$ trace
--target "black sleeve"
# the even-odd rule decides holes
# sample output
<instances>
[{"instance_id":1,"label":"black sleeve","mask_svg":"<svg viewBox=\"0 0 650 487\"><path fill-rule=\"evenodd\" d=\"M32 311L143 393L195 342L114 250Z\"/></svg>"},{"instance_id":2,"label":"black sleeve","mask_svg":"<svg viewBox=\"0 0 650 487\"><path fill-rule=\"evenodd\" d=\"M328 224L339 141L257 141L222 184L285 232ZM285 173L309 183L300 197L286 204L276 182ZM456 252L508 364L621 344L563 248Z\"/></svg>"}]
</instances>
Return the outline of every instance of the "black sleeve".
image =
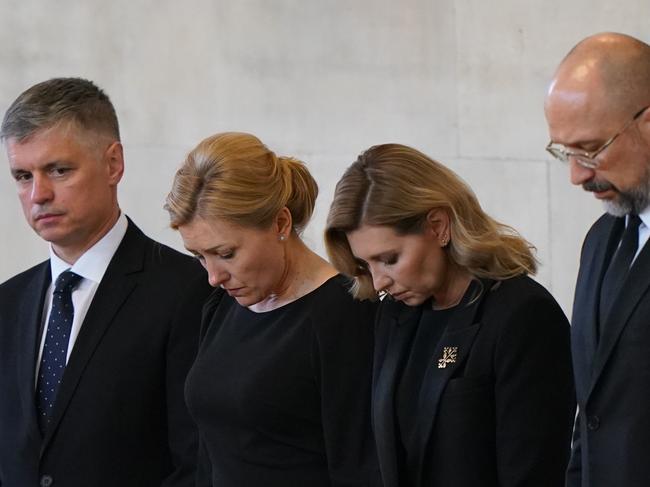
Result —
<instances>
[{"instance_id":1,"label":"black sleeve","mask_svg":"<svg viewBox=\"0 0 650 487\"><path fill-rule=\"evenodd\" d=\"M195 487L212 487L212 467L202 436L199 431L197 454L197 463L195 479ZM203 340L214 314L223 296L224 292L221 288L216 288L211 293L203 305L199 341L199 345Z\"/></svg>"},{"instance_id":2,"label":"black sleeve","mask_svg":"<svg viewBox=\"0 0 650 487\"><path fill-rule=\"evenodd\" d=\"M501 487L546 487L563 485L570 451L571 433L575 410L575 398L570 351L570 329L566 317L549 294L533 295L506 304L514 309L504 315L503 327L497 343L495 358L496 382L496 417L497 464Z\"/></svg>"},{"instance_id":3,"label":"black sleeve","mask_svg":"<svg viewBox=\"0 0 650 487\"><path fill-rule=\"evenodd\" d=\"M319 311L321 323L316 325L313 348L314 366L321 396L321 411L325 446L332 487L374 486L378 477L375 449L370 426L370 404L373 346L373 330L376 305L367 301L363 302L347 299L331 309Z\"/></svg>"}]
</instances>

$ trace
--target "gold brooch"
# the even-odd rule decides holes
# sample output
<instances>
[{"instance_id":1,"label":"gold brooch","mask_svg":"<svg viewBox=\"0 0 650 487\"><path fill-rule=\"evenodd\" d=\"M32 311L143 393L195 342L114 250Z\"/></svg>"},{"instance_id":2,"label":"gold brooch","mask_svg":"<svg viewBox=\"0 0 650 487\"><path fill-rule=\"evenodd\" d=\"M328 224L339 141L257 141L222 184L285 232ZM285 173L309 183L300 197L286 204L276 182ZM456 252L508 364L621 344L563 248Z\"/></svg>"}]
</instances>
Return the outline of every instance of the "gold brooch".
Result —
<instances>
[{"instance_id":1,"label":"gold brooch","mask_svg":"<svg viewBox=\"0 0 650 487\"><path fill-rule=\"evenodd\" d=\"M443 347L443 356L438 361L438 368L446 368L448 364L452 364L456 362L457 357L458 347Z\"/></svg>"}]
</instances>

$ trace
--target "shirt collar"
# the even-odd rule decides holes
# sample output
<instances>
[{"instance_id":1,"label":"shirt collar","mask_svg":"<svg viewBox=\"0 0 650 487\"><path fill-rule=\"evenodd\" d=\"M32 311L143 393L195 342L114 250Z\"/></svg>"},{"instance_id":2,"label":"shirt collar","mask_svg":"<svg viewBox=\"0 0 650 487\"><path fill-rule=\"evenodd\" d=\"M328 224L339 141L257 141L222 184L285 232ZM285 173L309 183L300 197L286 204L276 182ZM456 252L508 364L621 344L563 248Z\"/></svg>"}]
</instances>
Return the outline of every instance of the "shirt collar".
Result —
<instances>
[{"instance_id":1,"label":"shirt collar","mask_svg":"<svg viewBox=\"0 0 650 487\"><path fill-rule=\"evenodd\" d=\"M126 232L128 225L128 220L122 212L112 228L96 243L83 254L79 258L72 267L66 262L56 255L50 244L50 258L52 282L55 282L57 277L63 272L68 269L84 278L99 283L101 280L112 258L120 244Z\"/></svg>"},{"instance_id":2,"label":"shirt collar","mask_svg":"<svg viewBox=\"0 0 650 487\"><path fill-rule=\"evenodd\" d=\"M639 217L644 225L649 228L650 228L650 206L648 206L644 211L639 214Z\"/></svg>"}]
</instances>

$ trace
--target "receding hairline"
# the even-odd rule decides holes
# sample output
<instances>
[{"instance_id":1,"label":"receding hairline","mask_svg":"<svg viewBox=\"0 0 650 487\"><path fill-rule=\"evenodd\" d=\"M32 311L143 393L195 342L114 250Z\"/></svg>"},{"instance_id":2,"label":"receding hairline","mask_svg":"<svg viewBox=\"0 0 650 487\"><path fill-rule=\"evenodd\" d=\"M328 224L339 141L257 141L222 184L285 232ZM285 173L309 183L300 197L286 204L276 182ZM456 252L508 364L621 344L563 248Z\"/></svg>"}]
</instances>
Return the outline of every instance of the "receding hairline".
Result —
<instances>
[{"instance_id":1,"label":"receding hairline","mask_svg":"<svg viewBox=\"0 0 650 487\"><path fill-rule=\"evenodd\" d=\"M77 126L95 134L103 134L116 140L120 140L119 122L115 108L106 92L92 81L84 78L62 77L53 78L34 84L21 93L11 104L4 114L0 130L0 141L11 139L18 141L24 141L36 133L66 122L76 122Z\"/></svg>"},{"instance_id":2,"label":"receding hairline","mask_svg":"<svg viewBox=\"0 0 650 487\"><path fill-rule=\"evenodd\" d=\"M100 158L106 148L114 142L121 143L114 135L107 132L81 126L75 119L67 118L56 122L36 129L24 136L19 138L10 135L0 140L1 143L9 150L8 144L29 144L33 139L50 131L61 130L63 136L69 138L93 153L95 158Z\"/></svg>"},{"instance_id":3,"label":"receding hairline","mask_svg":"<svg viewBox=\"0 0 650 487\"><path fill-rule=\"evenodd\" d=\"M625 34L606 32L590 36L582 40L571 49L557 68L546 100L558 86L562 89L568 87L585 91L595 89L602 90L603 97L613 106L625 111L636 110L650 103L650 46L640 40Z\"/></svg>"}]
</instances>

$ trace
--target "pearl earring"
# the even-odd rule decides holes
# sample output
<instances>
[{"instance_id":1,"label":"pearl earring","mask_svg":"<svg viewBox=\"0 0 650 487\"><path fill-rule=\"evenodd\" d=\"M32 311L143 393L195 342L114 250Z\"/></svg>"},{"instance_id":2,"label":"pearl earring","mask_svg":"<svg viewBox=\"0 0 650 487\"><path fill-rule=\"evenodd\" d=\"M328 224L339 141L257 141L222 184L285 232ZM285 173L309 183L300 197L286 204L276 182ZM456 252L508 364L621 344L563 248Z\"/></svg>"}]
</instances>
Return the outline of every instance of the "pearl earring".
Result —
<instances>
[{"instance_id":1,"label":"pearl earring","mask_svg":"<svg viewBox=\"0 0 650 487\"><path fill-rule=\"evenodd\" d=\"M441 247L446 247L448 245L449 241L449 236L445 235L441 240Z\"/></svg>"},{"instance_id":2,"label":"pearl earring","mask_svg":"<svg viewBox=\"0 0 650 487\"><path fill-rule=\"evenodd\" d=\"M278 238L280 239L278 240L282 242L285 241L286 237L284 234L279 234Z\"/></svg>"}]
</instances>

